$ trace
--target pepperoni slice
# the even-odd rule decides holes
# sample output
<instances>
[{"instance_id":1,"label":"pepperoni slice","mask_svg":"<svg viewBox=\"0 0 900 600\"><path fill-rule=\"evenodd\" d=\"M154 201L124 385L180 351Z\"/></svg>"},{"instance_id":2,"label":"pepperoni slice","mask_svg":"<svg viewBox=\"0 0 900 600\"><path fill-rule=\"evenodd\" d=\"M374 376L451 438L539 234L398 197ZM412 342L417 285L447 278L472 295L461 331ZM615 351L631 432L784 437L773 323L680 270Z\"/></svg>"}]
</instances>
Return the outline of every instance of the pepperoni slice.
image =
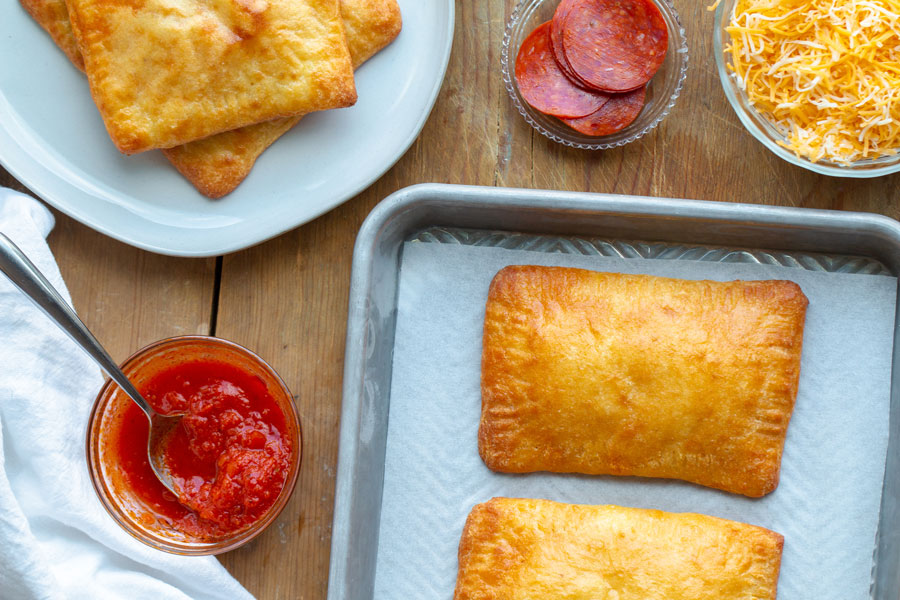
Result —
<instances>
[{"instance_id":1,"label":"pepperoni slice","mask_svg":"<svg viewBox=\"0 0 900 600\"><path fill-rule=\"evenodd\" d=\"M599 90L613 93L631 91L646 84L663 63L668 45L668 31L660 11L651 0L575 0L562 25L562 39L563 51L568 64L580 80Z\"/></svg>"},{"instance_id":2,"label":"pepperoni slice","mask_svg":"<svg viewBox=\"0 0 900 600\"><path fill-rule=\"evenodd\" d=\"M563 118L576 118L585 116L595 112L608 100L608 95L598 92L583 89L574 84L560 69L552 53L549 34L550 21L537 27L522 44L517 56L515 68L515 76L519 90L525 100L537 110L546 114Z\"/></svg>"},{"instance_id":3,"label":"pepperoni slice","mask_svg":"<svg viewBox=\"0 0 900 600\"><path fill-rule=\"evenodd\" d=\"M622 130L635 120L644 106L646 87L642 87L624 94L611 95L609 100L596 112L581 118L571 119L561 119L570 127L586 135L593 136L599 136L608 135Z\"/></svg>"},{"instance_id":4,"label":"pepperoni slice","mask_svg":"<svg viewBox=\"0 0 900 600\"><path fill-rule=\"evenodd\" d=\"M550 34L551 48L561 70L571 79L578 84L583 85L583 84L569 65L565 55L562 40L562 26L576 0L562 0L558 6L551 21Z\"/></svg>"}]
</instances>

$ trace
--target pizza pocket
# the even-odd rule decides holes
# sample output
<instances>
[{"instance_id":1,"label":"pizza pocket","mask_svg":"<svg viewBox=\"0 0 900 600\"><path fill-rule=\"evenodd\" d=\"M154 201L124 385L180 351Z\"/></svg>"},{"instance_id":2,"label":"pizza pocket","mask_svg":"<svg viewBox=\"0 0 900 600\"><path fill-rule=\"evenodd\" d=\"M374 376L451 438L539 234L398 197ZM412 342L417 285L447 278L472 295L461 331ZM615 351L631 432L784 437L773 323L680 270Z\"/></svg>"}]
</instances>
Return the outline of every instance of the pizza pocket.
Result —
<instances>
[{"instance_id":1,"label":"pizza pocket","mask_svg":"<svg viewBox=\"0 0 900 600\"><path fill-rule=\"evenodd\" d=\"M170 3L165 0L144 0L134 3L111 0L67 0L69 18L82 55L92 94L112 140L122 153L131 154L154 148L166 148L265 120L352 105L357 100L351 63L339 10L339 0L225 0L221 2Z\"/></svg>"},{"instance_id":2,"label":"pizza pocket","mask_svg":"<svg viewBox=\"0 0 900 600\"><path fill-rule=\"evenodd\" d=\"M787 281L691 281L553 267L514 266L501 269L491 284L486 307L482 363L482 410L478 438L480 456L491 470L518 473L540 471L674 478L753 497L763 496L777 487L784 442L798 387L806 298L797 284Z\"/></svg>"},{"instance_id":3,"label":"pizza pocket","mask_svg":"<svg viewBox=\"0 0 900 600\"><path fill-rule=\"evenodd\" d=\"M454 600L546 600L563 598L621 600L775 600L784 538L780 534L755 526L697 514L679 514L632 508L564 504L542 500L496 498L474 507L466 522L459 547L459 568Z\"/></svg>"}]
</instances>

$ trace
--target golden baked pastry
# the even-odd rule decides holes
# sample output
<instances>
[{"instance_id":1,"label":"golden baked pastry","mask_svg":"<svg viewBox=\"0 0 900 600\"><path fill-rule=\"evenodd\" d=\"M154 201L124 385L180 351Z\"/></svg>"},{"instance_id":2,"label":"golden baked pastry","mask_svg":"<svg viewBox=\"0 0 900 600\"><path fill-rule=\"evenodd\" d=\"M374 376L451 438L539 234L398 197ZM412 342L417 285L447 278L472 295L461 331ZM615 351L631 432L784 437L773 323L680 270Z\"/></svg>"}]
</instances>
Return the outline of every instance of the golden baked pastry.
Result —
<instances>
[{"instance_id":1,"label":"golden baked pastry","mask_svg":"<svg viewBox=\"0 0 900 600\"><path fill-rule=\"evenodd\" d=\"M397 0L341 0L341 13L353 66L357 68L394 40L401 31L402 19Z\"/></svg>"},{"instance_id":2,"label":"golden baked pastry","mask_svg":"<svg viewBox=\"0 0 900 600\"><path fill-rule=\"evenodd\" d=\"M352 68L339 10L339 0L216 0L200 3L183 0L142 0L138 3L115 0L67 0L70 20L83 57L91 91L112 140L123 153L131 154L154 148L166 148L266 120L352 105L356 99Z\"/></svg>"},{"instance_id":3,"label":"golden baked pastry","mask_svg":"<svg viewBox=\"0 0 900 600\"><path fill-rule=\"evenodd\" d=\"M491 470L506 472L550 471L674 478L758 498L777 488L783 446L798 387L806 298L797 284L787 281L691 281L553 267L514 266L501 269L490 286L484 325L482 368L482 409L478 440L481 457Z\"/></svg>"},{"instance_id":4,"label":"golden baked pastry","mask_svg":"<svg viewBox=\"0 0 900 600\"><path fill-rule=\"evenodd\" d=\"M218 198L233 191L248 175L257 159L265 149L297 123L303 116L299 115L258 124L215 135L205 139L163 150L166 157L201 193L212 198ZM358 67L396 38L401 28L401 14L396 0L341 0L341 14L346 32L348 46L354 68Z\"/></svg>"},{"instance_id":5,"label":"golden baked pastry","mask_svg":"<svg viewBox=\"0 0 900 600\"><path fill-rule=\"evenodd\" d=\"M303 117L297 116L277 119L244 127L164 150L164 154L176 168L203 194L212 198L219 198L233 191L247 176L261 153ZM352 64L356 68L390 43L400 32L402 20L397 0L341 0L341 16L343 20ZM77 67L83 71L83 62L72 32L64 0L22 0L23 5L66 53Z\"/></svg>"},{"instance_id":6,"label":"golden baked pastry","mask_svg":"<svg viewBox=\"0 0 900 600\"><path fill-rule=\"evenodd\" d=\"M697 514L678 514L632 508L564 504L543 500L496 498L474 507L465 524L459 548L459 568L454 600L704 600L775 600L783 543L782 535L760 527Z\"/></svg>"}]
</instances>

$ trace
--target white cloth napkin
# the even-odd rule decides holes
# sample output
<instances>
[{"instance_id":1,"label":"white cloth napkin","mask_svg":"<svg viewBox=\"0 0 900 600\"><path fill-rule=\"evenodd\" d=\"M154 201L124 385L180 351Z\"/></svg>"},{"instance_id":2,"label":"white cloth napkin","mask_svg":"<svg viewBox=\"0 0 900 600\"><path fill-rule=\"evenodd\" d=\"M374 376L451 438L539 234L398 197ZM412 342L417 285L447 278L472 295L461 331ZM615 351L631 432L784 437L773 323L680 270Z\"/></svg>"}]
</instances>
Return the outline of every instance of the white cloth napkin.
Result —
<instances>
[{"instance_id":1,"label":"white cloth napkin","mask_svg":"<svg viewBox=\"0 0 900 600\"><path fill-rule=\"evenodd\" d=\"M0 598L21 599L184 599L252 598L213 557L179 557L149 548L122 531L102 508L91 485L84 455L84 437L91 404L103 381L99 368L0 273L0 465ZM0 229L18 245L68 301L72 302L45 239L55 223L50 211L31 198L0 187Z\"/></svg>"}]
</instances>

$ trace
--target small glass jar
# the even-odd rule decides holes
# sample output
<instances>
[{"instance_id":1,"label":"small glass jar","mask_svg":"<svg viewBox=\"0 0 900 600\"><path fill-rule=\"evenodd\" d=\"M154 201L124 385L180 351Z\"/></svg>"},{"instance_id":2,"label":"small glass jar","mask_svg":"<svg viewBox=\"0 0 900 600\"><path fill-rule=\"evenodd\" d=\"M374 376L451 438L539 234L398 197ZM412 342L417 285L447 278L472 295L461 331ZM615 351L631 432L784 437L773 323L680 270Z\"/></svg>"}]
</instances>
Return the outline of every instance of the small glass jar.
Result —
<instances>
[{"instance_id":1,"label":"small glass jar","mask_svg":"<svg viewBox=\"0 0 900 600\"><path fill-rule=\"evenodd\" d=\"M123 529L138 540L159 550L182 555L206 555L223 553L250 541L275 520L290 498L298 477L302 451L302 437L300 420L290 392L276 372L257 355L239 345L218 338L203 336L183 336L158 341L138 351L123 363L122 370L139 390L156 375L175 366L194 361L218 361L237 368L261 381L271 397L283 413L286 431L282 433L291 443L290 461L282 489L273 503L260 518L243 528L217 536L193 536L176 528L167 519L162 518L131 489L124 476L115 444L122 427L122 414L133 402L111 381L106 382L95 401L88 424L86 446L88 467L94 487L103 506Z\"/></svg>"},{"instance_id":2,"label":"small glass jar","mask_svg":"<svg viewBox=\"0 0 900 600\"><path fill-rule=\"evenodd\" d=\"M652 0L659 10L668 30L668 46L665 59L659 70L647 84L644 107L634 121L620 131L604 136L590 136L574 130L557 118L544 114L530 106L521 95L514 75L516 58L523 42L537 26L552 19L560 0L519 0L507 24L501 51L501 65L504 84L517 110L528 123L547 138L569 147L590 150L609 149L625 145L642 137L652 130L669 114L682 90L687 73L688 59L688 49L686 35L678 14L671 0Z\"/></svg>"}]
</instances>

